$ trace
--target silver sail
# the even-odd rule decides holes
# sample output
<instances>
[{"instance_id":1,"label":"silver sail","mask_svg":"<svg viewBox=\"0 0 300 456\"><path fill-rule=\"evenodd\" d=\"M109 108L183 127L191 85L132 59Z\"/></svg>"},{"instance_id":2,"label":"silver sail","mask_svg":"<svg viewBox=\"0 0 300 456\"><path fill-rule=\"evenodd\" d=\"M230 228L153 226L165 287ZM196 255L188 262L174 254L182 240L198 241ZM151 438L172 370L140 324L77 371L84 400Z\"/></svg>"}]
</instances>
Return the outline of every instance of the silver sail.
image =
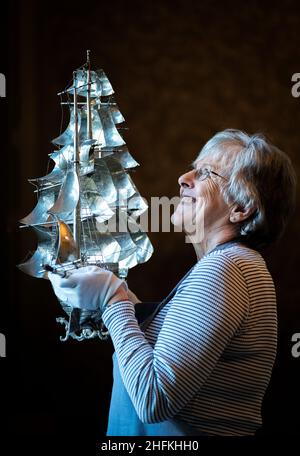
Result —
<instances>
[{"instance_id":1,"label":"silver sail","mask_svg":"<svg viewBox=\"0 0 300 456\"><path fill-rule=\"evenodd\" d=\"M69 106L70 112L70 120L68 125L65 131L60 135L56 138L52 140L52 143L56 145L64 145L73 144L73 140L75 131L75 121L73 109L72 105ZM80 127L80 120L81 122L80 116L78 120L79 124L79 129Z\"/></svg>"},{"instance_id":2,"label":"silver sail","mask_svg":"<svg viewBox=\"0 0 300 456\"><path fill-rule=\"evenodd\" d=\"M95 71L91 71L91 78L90 95L92 98L99 97L105 97L113 94L114 92L110 82L102 69ZM87 71L80 69L81 70L76 70L75 74L76 86L78 95L85 97L87 97L88 85L88 78ZM68 90L69 93L73 93L74 85L72 85Z\"/></svg>"},{"instance_id":3,"label":"silver sail","mask_svg":"<svg viewBox=\"0 0 300 456\"><path fill-rule=\"evenodd\" d=\"M131 155L128 150L126 146L116 148L112 148L104 147L106 148L101 148L99 152L95 157L96 158L105 157L109 155L114 155L114 158L119 162L121 166L125 169L133 168L139 166L139 164Z\"/></svg>"},{"instance_id":4,"label":"silver sail","mask_svg":"<svg viewBox=\"0 0 300 456\"><path fill-rule=\"evenodd\" d=\"M55 214L71 213L76 207L79 200L79 184L78 177L73 168L67 172L66 177L61 188L59 193L57 199L52 207L48 211L48 213Z\"/></svg>"}]
</instances>

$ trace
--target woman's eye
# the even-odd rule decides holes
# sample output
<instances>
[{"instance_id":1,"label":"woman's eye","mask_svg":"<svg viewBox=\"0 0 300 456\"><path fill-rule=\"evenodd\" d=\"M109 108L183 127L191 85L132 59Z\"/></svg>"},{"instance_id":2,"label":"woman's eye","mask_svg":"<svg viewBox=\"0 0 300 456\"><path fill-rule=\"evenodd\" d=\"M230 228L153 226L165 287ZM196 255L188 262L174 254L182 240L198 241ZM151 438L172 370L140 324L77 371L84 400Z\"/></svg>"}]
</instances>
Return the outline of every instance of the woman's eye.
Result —
<instances>
[{"instance_id":1,"label":"woman's eye","mask_svg":"<svg viewBox=\"0 0 300 456\"><path fill-rule=\"evenodd\" d=\"M209 171L205 168L201 168L197 170L196 169L196 174L198 178L204 178L202 177L207 176L208 172Z\"/></svg>"},{"instance_id":2,"label":"woman's eye","mask_svg":"<svg viewBox=\"0 0 300 456\"><path fill-rule=\"evenodd\" d=\"M201 168L197 170L196 171L196 178L201 179L199 180L203 179L202 180L206 178L210 173L210 169L208 168Z\"/></svg>"}]
</instances>

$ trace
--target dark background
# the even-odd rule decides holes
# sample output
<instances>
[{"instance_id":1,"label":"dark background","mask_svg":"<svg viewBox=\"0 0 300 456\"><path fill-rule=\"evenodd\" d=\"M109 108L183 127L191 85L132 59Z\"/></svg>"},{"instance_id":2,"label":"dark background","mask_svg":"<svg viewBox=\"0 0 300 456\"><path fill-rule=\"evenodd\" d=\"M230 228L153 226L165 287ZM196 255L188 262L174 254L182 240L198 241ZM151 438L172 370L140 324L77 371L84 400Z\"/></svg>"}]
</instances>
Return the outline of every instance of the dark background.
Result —
<instances>
[{"instance_id":1,"label":"dark background","mask_svg":"<svg viewBox=\"0 0 300 456\"><path fill-rule=\"evenodd\" d=\"M93 341L82 343L58 341L63 329L54 320L62 313L47 281L32 278L22 273L14 266L35 248L35 235L18 228L18 220L31 212L36 203L33 188L26 179L46 174L49 154L53 151L50 140L59 134L61 126L61 110L57 93L68 84L73 70L85 63L86 49L91 49L93 66L103 68L113 85L119 107L126 120L125 140L132 155L142 165L131 175L142 195L148 199L152 196L173 196L178 194L177 180L207 140L216 132L225 128L240 128L250 133L263 132L293 160L298 176L300 171L300 99L291 96L292 74L300 71L300 48L299 44L300 14L298 1L273 2L203 1L92 1L78 4L29 0L9 2L5 23L6 37L2 42L3 72L7 77L7 98L0 100L1 110L5 111L1 134L7 145L2 151L3 208L6 221L5 287L10 295L1 304L1 331L7 336L7 359L1 359L2 378L8 380L1 399L8 398L8 422L13 441L33 442L40 438L48 442L58 440L96 442L105 435L112 380L111 367L112 346L109 342ZM300 331L299 310L300 299L299 272L299 198L297 210L282 240L265 254L275 282L278 296L279 330L278 356L263 408L264 423L261 435L271 439L280 437L285 441L298 433L297 400L299 393L299 360L291 356L291 335ZM148 233L156 251L150 261L131 270L128 279L129 285L142 300L158 300L164 297L196 259L193 250L179 233Z\"/></svg>"}]
</instances>

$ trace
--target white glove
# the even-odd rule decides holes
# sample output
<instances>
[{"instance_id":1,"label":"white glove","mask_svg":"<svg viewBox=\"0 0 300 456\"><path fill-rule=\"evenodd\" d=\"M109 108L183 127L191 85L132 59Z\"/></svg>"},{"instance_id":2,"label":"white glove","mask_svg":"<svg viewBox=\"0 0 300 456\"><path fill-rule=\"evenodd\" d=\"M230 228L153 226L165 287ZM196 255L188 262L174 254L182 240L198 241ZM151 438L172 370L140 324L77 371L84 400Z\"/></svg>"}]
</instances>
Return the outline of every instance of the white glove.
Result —
<instances>
[{"instance_id":1,"label":"white glove","mask_svg":"<svg viewBox=\"0 0 300 456\"><path fill-rule=\"evenodd\" d=\"M101 310L102 313L107 306L117 302L130 300L127 292L128 288L126 282L120 279L110 271L96 266L88 266L70 271L68 278L61 278L58 274L48 273L48 277L51 282L54 291L59 300L72 307L88 310Z\"/></svg>"}]
</instances>

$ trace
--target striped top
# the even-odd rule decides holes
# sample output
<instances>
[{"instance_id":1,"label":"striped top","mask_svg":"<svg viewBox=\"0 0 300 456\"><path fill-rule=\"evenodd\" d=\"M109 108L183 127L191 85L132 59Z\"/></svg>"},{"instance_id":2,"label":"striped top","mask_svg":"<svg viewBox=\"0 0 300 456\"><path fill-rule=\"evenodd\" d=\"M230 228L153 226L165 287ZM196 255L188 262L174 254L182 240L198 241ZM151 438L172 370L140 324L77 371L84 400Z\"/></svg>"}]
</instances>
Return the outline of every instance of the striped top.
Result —
<instances>
[{"instance_id":1,"label":"striped top","mask_svg":"<svg viewBox=\"0 0 300 456\"><path fill-rule=\"evenodd\" d=\"M277 333L276 299L273 281L264 261L259 253L240 244L233 244L222 250L215 249L197 262L191 272L180 284L175 295L156 315L143 333L135 317L134 305L128 301L117 303L107 308L103 314L103 321L108 329L113 342L121 376L138 417L145 426L171 419L179 420L196 431L212 435L230 436L251 435L261 426L261 410L262 400L269 381L276 353Z\"/></svg>"}]
</instances>

